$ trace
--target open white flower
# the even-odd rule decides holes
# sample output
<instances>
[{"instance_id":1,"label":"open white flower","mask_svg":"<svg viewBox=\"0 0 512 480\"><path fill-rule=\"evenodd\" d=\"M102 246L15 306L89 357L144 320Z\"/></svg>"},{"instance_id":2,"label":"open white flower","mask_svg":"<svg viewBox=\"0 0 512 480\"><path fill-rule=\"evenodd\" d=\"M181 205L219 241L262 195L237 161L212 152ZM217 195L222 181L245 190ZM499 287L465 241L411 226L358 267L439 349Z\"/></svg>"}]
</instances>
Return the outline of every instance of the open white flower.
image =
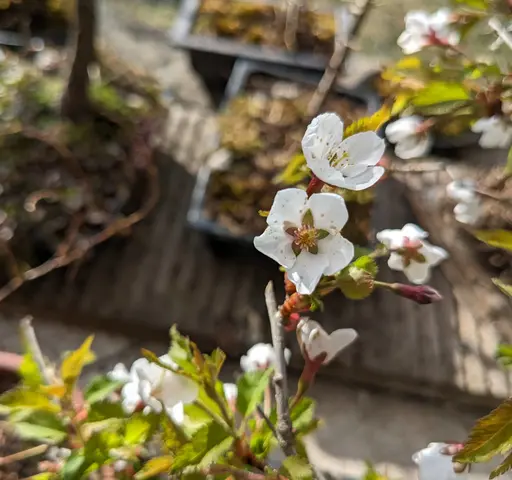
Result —
<instances>
[{"instance_id":1,"label":"open white flower","mask_svg":"<svg viewBox=\"0 0 512 480\"><path fill-rule=\"evenodd\" d=\"M342 197L332 193L313 194L309 199L303 190L292 188L282 190L277 193L267 219L268 226L264 233L254 239L255 248L276 261L285 267L288 277L296 286L298 294L312 294L323 275L332 275L347 266L354 256L354 245L342 236L340 232L348 219L347 208Z\"/></svg>"},{"instance_id":2,"label":"open white flower","mask_svg":"<svg viewBox=\"0 0 512 480\"><path fill-rule=\"evenodd\" d=\"M425 120L419 116L415 115L401 118L389 124L385 130L385 134L389 141L395 145L395 153L399 158L406 159L418 158L424 156L429 153L433 143L432 137L430 133L422 128Z\"/></svg>"},{"instance_id":3,"label":"open white flower","mask_svg":"<svg viewBox=\"0 0 512 480\"><path fill-rule=\"evenodd\" d=\"M159 414L163 408L176 423L182 423L184 415L183 405L194 401L198 394L198 386L188 378L172 372L150 362L144 358L134 361L130 370L130 381L125 384L121 392L123 407L127 413L131 413L142 405L145 413L152 410ZM159 359L173 368L174 365L168 355L163 355Z\"/></svg>"},{"instance_id":4,"label":"open white flower","mask_svg":"<svg viewBox=\"0 0 512 480\"><path fill-rule=\"evenodd\" d=\"M248 350L247 354L241 357L240 362L241 367L245 372L249 372L266 369L275 365L276 361L276 356L274 348L271 344L257 343ZM291 356L291 351L286 348L285 351L285 359L288 364Z\"/></svg>"},{"instance_id":5,"label":"open white flower","mask_svg":"<svg viewBox=\"0 0 512 480\"><path fill-rule=\"evenodd\" d=\"M474 181L470 179L463 179L461 180L456 180L447 185L447 193L449 197L458 202L454 209L454 214L457 221L464 224L473 225L478 221L481 210L481 202L479 197L475 190L476 185Z\"/></svg>"},{"instance_id":6,"label":"open white flower","mask_svg":"<svg viewBox=\"0 0 512 480\"><path fill-rule=\"evenodd\" d=\"M454 45L458 44L460 37L458 33L451 26L451 10L444 8L430 14L424 11L411 11L406 14L405 19L405 29L396 42L402 49L405 54L412 54L422 50L425 46L439 44L445 44Z\"/></svg>"},{"instance_id":7,"label":"open white flower","mask_svg":"<svg viewBox=\"0 0 512 480\"><path fill-rule=\"evenodd\" d=\"M494 117L480 119L472 125L472 132L481 133L481 136L479 140L479 145L483 148L508 148L512 142L512 124L506 123L500 116L492 116Z\"/></svg>"},{"instance_id":8,"label":"open white flower","mask_svg":"<svg viewBox=\"0 0 512 480\"><path fill-rule=\"evenodd\" d=\"M340 329L336 330L329 335L318 322L307 318L302 318L297 327L297 331L303 348L307 354L310 360L314 360L323 354L327 354L325 358L322 362L324 365L329 363L340 352L354 341L355 341L358 335L354 329Z\"/></svg>"},{"instance_id":9,"label":"open white flower","mask_svg":"<svg viewBox=\"0 0 512 480\"><path fill-rule=\"evenodd\" d=\"M385 171L383 167L377 166L385 150L385 142L374 132L364 132L353 135L343 141L344 127L342 120L334 113L325 113L314 118L307 128L306 132L302 140L302 147L308 166L319 179L328 184L352 190L363 190L373 185L381 178Z\"/></svg>"},{"instance_id":10,"label":"open white flower","mask_svg":"<svg viewBox=\"0 0 512 480\"><path fill-rule=\"evenodd\" d=\"M431 267L438 265L443 260L448 258L448 254L444 249L432 245L425 240L429 234L414 224L407 224L400 230L387 229L377 233L376 238L392 251L387 264L392 270L403 271L409 280L416 284L423 284L429 280Z\"/></svg>"},{"instance_id":11,"label":"open white flower","mask_svg":"<svg viewBox=\"0 0 512 480\"><path fill-rule=\"evenodd\" d=\"M447 451L452 446L449 444L437 442L431 443L425 448L415 453L412 458L413 462L418 465L419 480L464 480L469 479L469 474L467 471L459 473L454 469L455 465L452 461L452 455Z\"/></svg>"}]
</instances>

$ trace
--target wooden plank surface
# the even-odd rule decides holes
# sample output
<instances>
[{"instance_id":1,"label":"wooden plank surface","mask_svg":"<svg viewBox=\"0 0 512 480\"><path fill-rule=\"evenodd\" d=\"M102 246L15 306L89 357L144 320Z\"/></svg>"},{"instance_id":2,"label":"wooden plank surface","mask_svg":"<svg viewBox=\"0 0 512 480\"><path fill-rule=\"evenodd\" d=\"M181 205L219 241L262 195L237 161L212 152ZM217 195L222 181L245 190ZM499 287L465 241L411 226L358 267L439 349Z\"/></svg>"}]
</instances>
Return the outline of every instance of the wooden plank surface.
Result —
<instances>
[{"instance_id":1,"label":"wooden plank surface","mask_svg":"<svg viewBox=\"0 0 512 480\"><path fill-rule=\"evenodd\" d=\"M235 358L257 341L269 338L262 290L268 280L273 279L281 299L283 294L282 279L276 264L255 252L229 256L217 256L204 236L187 226L186 215L197 169L204 161L215 142L215 122L202 111L194 111L176 104L171 110L169 131L174 132L169 145L179 162L164 157L159 161L161 195L158 206L146 220L136 227L129 239L117 238L100 247L93 258L81 266L73 283L66 284L64 272L57 272L24 288L1 308L14 308L77 323L85 322L105 330L121 330L139 338L162 338L173 322L207 348L219 345ZM452 257L434 272L431 284L445 295L444 301L434 305L420 306L384 291L378 291L367 300L356 302L334 295L326 300L326 312L312 314L329 330L351 326L359 331L360 339L325 370L325 375L366 386L461 402L493 406L497 400L511 395L510 376L497 366L493 358L494 348L499 341L512 341L511 307L469 259L471 253L464 245L459 248L457 232L433 223L444 220L437 212L436 199L447 180L445 173L396 175L379 185L375 214L375 229L400 228L409 221L415 221L431 233L432 242L448 249ZM383 262L380 277L386 281L406 281L401 273L391 272ZM290 336L289 343L294 353L292 366L300 370L302 363L294 337Z\"/></svg>"}]
</instances>

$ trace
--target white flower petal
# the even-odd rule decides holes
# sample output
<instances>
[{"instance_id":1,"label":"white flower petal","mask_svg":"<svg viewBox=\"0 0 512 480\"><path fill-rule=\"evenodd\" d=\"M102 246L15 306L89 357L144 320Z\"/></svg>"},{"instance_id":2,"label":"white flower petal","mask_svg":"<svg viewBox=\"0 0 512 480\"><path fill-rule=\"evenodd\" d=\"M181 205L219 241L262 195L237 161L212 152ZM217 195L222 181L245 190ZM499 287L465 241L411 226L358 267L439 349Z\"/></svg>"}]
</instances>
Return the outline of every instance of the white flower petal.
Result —
<instances>
[{"instance_id":1,"label":"white flower petal","mask_svg":"<svg viewBox=\"0 0 512 480\"><path fill-rule=\"evenodd\" d=\"M261 369L265 369L275 364L275 352L272 345L264 343L257 343L250 348L245 356L242 356L240 363L243 370L247 372L255 371Z\"/></svg>"},{"instance_id":2,"label":"white flower petal","mask_svg":"<svg viewBox=\"0 0 512 480\"><path fill-rule=\"evenodd\" d=\"M431 135L427 133L419 135L410 136L397 143L395 147L395 154L400 158L405 160L410 159L423 157L429 153L433 144L433 139Z\"/></svg>"},{"instance_id":3,"label":"white flower petal","mask_svg":"<svg viewBox=\"0 0 512 480\"><path fill-rule=\"evenodd\" d=\"M223 387L224 394L228 402L236 400L236 399L238 395L238 389L236 384L232 383L225 383L224 382Z\"/></svg>"},{"instance_id":4,"label":"white flower petal","mask_svg":"<svg viewBox=\"0 0 512 480\"><path fill-rule=\"evenodd\" d=\"M416 53L422 49L427 43L425 39L421 35L413 34L406 30L399 37L397 41L398 45L406 55Z\"/></svg>"},{"instance_id":5,"label":"white flower petal","mask_svg":"<svg viewBox=\"0 0 512 480\"><path fill-rule=\"evenodd\" d=\"M430 235L420 227L412 223L408 223L402 228L401 232L403 236L408 238L411 240L421 240L426 238Z\"/></svg>"},{"instance_id":6,"label":"white flower petal","mask_svg":"<svg viewBox=\"0 0 512 480\"><path fill-rule=\"evenodd\" d=\"M388 139L391 143L397 143L411 136L416 135L418 128L423 122L423 118L416 115L407 117L403 117L391 123L387 126L385 130L385 134Z\"/></svg>"},{"instance_id":7,"label":"white flower petal","mask_svg":"<svg viewBox=\"0 0 512 480\"><path fill-rule=\"evenodd\" d=\"M130 373L124 364L120 363L119 363L114 366L114 367L107 375L109 379L116 381L125 382L129 382L131 379Z\"/></svg>"},{"instance_id":8,"label":"white flower petal","mask_svg":"<svg viewBox=\"0 0 512 480\"><path fill-rule=\"evenodd\" d=\"M490 117L492 118L482 118L478 120L471 126L471 130L476 133L482 133L492 127L495 123L495 117Z\"/></svg>"},{"instance_id":9,"label":"white flower petal","mask_svg":"<svg viewBox=\"0 0 512 480\"><path fill-rule=\"evenodd\" d=\"M132 365L130 369L130 376L132 380L133 381L137 381L139 378L139 371L143 371L148 367L150 363L149 362L146 358L140 358L136 360L135 360Z\"/></svg>"},{"instance_id":10,"label":"white flower petal","mask_svg":"<svg viewBox=\"0 0 512 480\"><path fill-rule=\"evenodd\" d=\"M469 202L462 202L456 205L454 209L454 214L457 221L461 223L469 225L473 225L477 223L480 217L481 209L481 204L480 199L476 198Z\"/></svg>"},{"instance_id":11,"label":"white flower petal","mask_svg":"<svg viewBox=\"0 0 512 480\"><path fill-rule=\"evenodd\" d=\"M253 242L256 249L262 253L268 256L286 268L292 267L296 260L292 247L293 238L285 232L283 231L282 227L273 227L269 226L260 236L255 237Z\"/></svg>"},{"instance_id":12,"label":"white flower petal","mask_svg":"<svg viewBox=\"0 0 512 480\"><path fill-rule=\"evenodd\" d=\"M309 358L312 360L325 353L328 355L332 349L329 335L327 333L323 328L319 326L318 328L311 328L307 335L304 336L303 339Z\"/></svg>"},{"instance_id":13,"label":"white flower petal","mask_svg":"<svg viewBox=\"0 0 512 480\"><path fill-rule=\"evenodd\" d=\"M360 191L372 186L384 175L385 171L384 167L376 166L369 166L365 172L357 176L348 178L338 184L341 188L345 188L356 191Z\"/></svg>"},{"instance_id":14,"label":"white flower petal","mask_svg":"<svg viewBox=\"0 0 512 480\"><path fill-rule=\"evenodd\" d=\"M423 247L419 250L425 257L430 266L434 266L438 265L442 261L448 258L449 256L447 251L440 247L432 245L424 240L423 243Z\"/></svg>"},{"instance_id":15,"label":"white flower petal","mask_svg":"<svg viewBox=\"0 0 512 480\"><path fill-rule=\"evenodd\" d=\"M284 222L289 222L299 227L304 212L307 199L307 195L305 191L296 188L282 189L277 193L267 219L267 224L270 226L282 226Z\"/></svg>"},{"instance_id":16,"label":"white flower petal","mask_svg":"<svg viewBox=\"0 0 512 480\"><path fill-rule=\"evenodd\" d=\"M418 472L419 480L467 480L471 477L467 471L461 473L455 473L452 457L441 453L442 449L448 445L444 443L430 443L428 447L421 450L413 455L412 459L418 466Z\"/></svg>"},{"instance_id":17,"label":"white flower petal","mask_svg":"<svg viewBox=\"0 0 512 480\"><path fill-rule=\"evenodd\" d=\"M342 120L334 113L324 113L314 118L307 128L304 136L302 140L302 148L308 165L316 174L315 167L321 166L319 162L322 160L328 164L327 158L330 152L335 151L341 143L343 139L343 134L344 126Z\"/></svg>"},{"instance_id":18,"label":"white flower petal","mask_svg":"<svg viewBox=\"0 0 512 480\"><path fill-rule=\"evenodd\" d=\"M476 184L474 180L470 179L461 179L449 183L446 188L448 196L454 200L461 202L470 202L474 200L476 194L475 192Z\"/></svg>"},{"instance_id":19,"label":"white flower petal","mask_svg":"<svg viewBox=\"0 0 512 480\"><path fill-rule=\"evenodd\" d=\"M180 402L172 407L173 408L166 408L167 415L169 416L176 425L182 425L184 422L185 417L184 408L184 404Z\"/></svg>"},{"instance_id":20,"label":"white flower petal","mask_svg":"<svg viewBox=\"0 0 512 480\"><path fill-rule=\"evenodd\" d=\"M325 255L317 254L312 254L306 251L302 251L298 256L296 261L293 267L287 270L288 277L295 285L298 293L306 295L313 293L326 268L328 267L329 263Z\"/></svg>"},{"instance_id":21,"label":"white flower petal","mask_svg":"<svg viewBox=\"0 0 512 480\"><path fill-rule=\"evenodd\" d=\"M362 165L374 166L380 161L385 150L385 143L383 139L378 136L374 131L355 134L344 140L341 145L341 149L349 154L347 163L351 165L364 164Z\"/></svg>"},{"instance_id":22,"label":"white flower petal","mask_svg":"<svg viewBox=\"0 0 512 480\"><path fill-rule=\"evenodd\" d=\"M358 335L354 329L338 329L330 334L329 338L330 342L330 348L327 356L323 363L326 364L328 363L340 352L357 339Z\"/></svg>"},{"instance_id":23,"label":"white flower petal","mask_svg":"<svg viewBox=\"0 0 512 480\"><path fill-rule=\"evenodd\" d=\"M334 231L339 232L345 225L348 220L348 213L344 199L339 195L332 193L318 193L311 196L308 201L307 208L311 209L313 216L315 228L319 229L323 229L333 233Z\"/></svg>"},{"instance_id":24,"label":"white flower petal","mask_svg":"<svg viewBox=\"0 0 512 480\"><path fill-rule=\"evenodd\" d=\"M401 255L393 251L390 255L387 263L389 268L396 271L403 271L404 267L404 264L403 259Z\"/></svg>"},{"instance_id":25,"label":"white flower petal","mask_svg":"<svg viewBox=\"0 0 512 480\"><path fill-rule=\"evenodd\" d=\"M318 242L319 254L325 254L329 263L324 271L324 275L333 275L347 266L352 260L354 256L354 245L348 240L343 237L339 234L334 235L330 235L324 239Z\"/></svg>"},{"instance_id":26,"label":"white flower petal","mask_svg":"<svg viewBox=\"0 0 512 480\"><path fill-rule=\"evenodd\" d=\"M387 247L390 248L397 248L403 245L403 235L401 230L395 229L386 229L377 233L376 236L377 240Z\"/></svg>"},{"instance_id":27,"label":"white flower petal","mask_svg":"<svg viewBox=\"0 0 512 480\"><path fill-rule=\"evenodd\" d=\"M427 282L430 278L430 265L428 262L418 263L420 262L411 261L409 265L403 268L403 272L410 281L416 284L423 284Z\"/></svg>"},{"instance_id":28,"label":"white flower petal","mask_svg":"<svg viewBox=\"0 0 512 480\"><path fill-rule=\"evenodd\" d=\"M425 12L420 10L414 10L408 12L405 16L405 25L406 29L420 34L428 35L430 27L430 19L429 15Z\"/></svg>"},{"instance_id":29,"label":"white flower petal","mask_svg":"<svg viewBox=\"0 0 512 480\"><path fill-rule=\"evenodd\" d=\"M161 382L161 393L156 397L163 402L166 407L169 408L179 403L187 404L193 402L197 397L199 392L197 384L188 378L181 375L170 372L167 371Z\"/></svg>"}]
</instances>

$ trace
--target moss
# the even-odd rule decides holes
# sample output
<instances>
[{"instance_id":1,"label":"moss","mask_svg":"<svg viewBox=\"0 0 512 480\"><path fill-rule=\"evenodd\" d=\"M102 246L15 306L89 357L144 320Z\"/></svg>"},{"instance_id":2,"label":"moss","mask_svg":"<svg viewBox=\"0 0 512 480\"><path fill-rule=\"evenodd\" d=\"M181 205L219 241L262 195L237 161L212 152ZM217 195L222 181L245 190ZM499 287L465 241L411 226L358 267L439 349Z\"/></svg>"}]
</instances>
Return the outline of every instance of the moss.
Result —
<instances>
[{"instance_id":1,"label":"moss","mask_svg":"<svg viewBox=\"0 0 512 480\"><path fill-rule=\"evenodd\" d=\"M200 7L195 27L195 32L207 35L212 35L222 37L233 37L247 43L272 46L284 48L284 23L281 19L286 16L281 3L274 5L263 2L259 3L242 0L203 0ZM310 10L301 10L298 23L296 49L300 51L305 51L329 54L333 51L335 36L335 22L333 14Z\"/></svg>"}]
</instances>

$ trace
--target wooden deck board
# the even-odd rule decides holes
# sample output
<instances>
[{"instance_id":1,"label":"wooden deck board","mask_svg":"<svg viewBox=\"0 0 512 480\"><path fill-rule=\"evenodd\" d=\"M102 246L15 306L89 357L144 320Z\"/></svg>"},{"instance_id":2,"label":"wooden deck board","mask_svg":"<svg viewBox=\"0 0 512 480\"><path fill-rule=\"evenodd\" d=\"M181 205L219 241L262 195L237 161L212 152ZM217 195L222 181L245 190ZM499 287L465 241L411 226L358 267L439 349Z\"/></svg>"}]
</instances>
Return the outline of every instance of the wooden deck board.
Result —
<instances>
[{"instance_id":1,"label":"wooden deck board","mask_svg":"<svg viewBox=\"0 0 512 480\"><path fill-rule=\"evenodd\" d=\"M69 322L89 320L102 328L113 330L124 328L142 336L163 336L173 322L208 348L218 343L231 356L241 355L250 344L268 337L263 291L266 282L273 278L279 297L283 294L282 277L274 263L254 252L224 257L215 254L203 235L187 226L186 215L197 168L204 162L214 143L213 118L205 118L204 112L189 112L177 105L171 112L173 138L169 144L178 154L177 163L164 158L160 163L161 198L155 211L141 224L135 227L129 239L116 238L99 248L94 258L80 266L73 284L65 284L65 272L57 272L29 286L11 298L9 304L36 314L43 310ZM326 300L326 313L312 313L329 330L352 327L359 331L360 339L325 371L327 375L364 385L452 400L489 405L511 394L510 376L496 365L492 354L499 341L512 341L512 311L507 301L468 259L471 253L464 244L459 247L457 230L438 227L445 219L436 210L447 175L443 173L398 175L380 184L375 212L375 229L400 228L409 221L415 221L431 233L431 241L448 249L452 257L434 271L431 284L446 297L437 305L420 306L384 291L378 291L367 300L356 302L334 295ZM390 271L382 261L381 276L382 280L407 282L403 274ZM300 368L302 361L293 336L288 341L294 351L293 366Z\"/></svg>"}]
</instances>

